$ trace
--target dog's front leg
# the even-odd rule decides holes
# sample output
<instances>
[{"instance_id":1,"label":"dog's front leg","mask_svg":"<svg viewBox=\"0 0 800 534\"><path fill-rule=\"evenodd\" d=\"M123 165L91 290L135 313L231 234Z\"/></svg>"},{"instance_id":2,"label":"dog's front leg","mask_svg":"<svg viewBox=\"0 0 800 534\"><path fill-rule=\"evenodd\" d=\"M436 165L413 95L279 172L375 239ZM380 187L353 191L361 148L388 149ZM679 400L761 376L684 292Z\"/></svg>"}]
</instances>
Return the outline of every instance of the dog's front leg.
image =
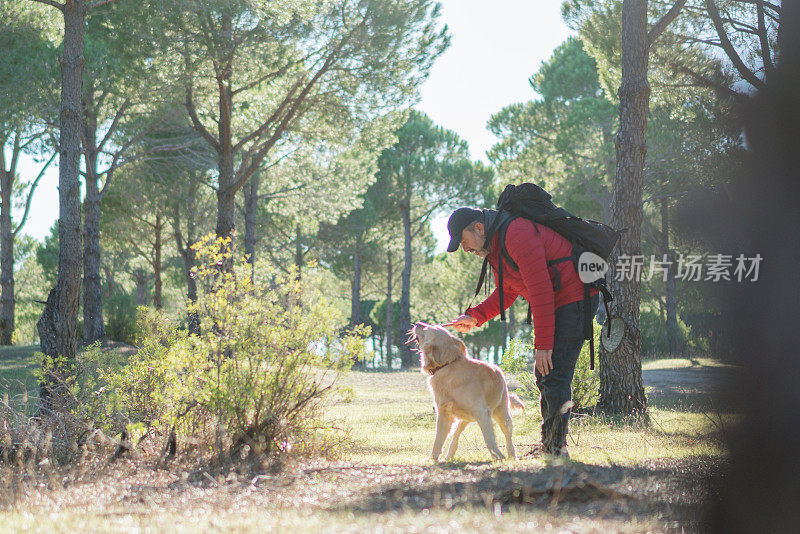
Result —
<instances>
[{"instance_id":1,"label":"dog's front leg","mask_svg":"<svg viewBox=\"0 0 800 534\"><path fill-rule=\"evenodd\" d=\"M442 451L443 445L452 425L452 421L449 415L443 409L439 408L437 411L436 433L433 447L431 455L431 459L435 462L438 462L438 459Z\"/></svg>"}]
</instances>

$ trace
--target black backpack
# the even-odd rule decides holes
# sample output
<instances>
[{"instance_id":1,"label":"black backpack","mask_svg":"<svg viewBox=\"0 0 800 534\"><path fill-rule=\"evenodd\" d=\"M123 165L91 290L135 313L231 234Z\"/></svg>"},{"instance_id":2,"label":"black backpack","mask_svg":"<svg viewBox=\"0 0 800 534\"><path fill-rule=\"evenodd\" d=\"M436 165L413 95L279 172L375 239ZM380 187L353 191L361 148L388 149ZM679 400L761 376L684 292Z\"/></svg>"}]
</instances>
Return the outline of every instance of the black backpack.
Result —
<instances>
[{"instance_id":1,"label":"black backpack","mask_svg":"<svg viewBox=\"0 0 800 534\"><path fill-rule=\"evenodd\" d=\"M539 186L532 183L523 183L519 185L508 185L499 197L497 203L498 214L490 227L486 228L486 243L490 242L494 234L498 232L498 240L502 256L513 269L518 270L518 266L507 252L505 245L505 234L510 222L519 217L523 217L535 223L542 224L552 229L568 240L573 246L572 255L547 261L548 266L567 261L573 261L576 271L579 272L578 261L582 253L587 251L593 253L607 261L611 254L622 232L614 229L602 223L574 216L565 210L554 205L551 200L552 196ZM589 292L592 287L602 292L607 319L610 318L609 303L614 299L607 287L605 277L588 284L584 283L584 307L586 311L584 325L584 339L590 340L590 368L594 370L594 342L592 324L592 315L589 308ZM488 263L488 256L484 261L475 294L477 296L485 281ZM503 281L503 262L499 261L497 287L502 289ZM503 290L499 290L499 299L501 320L505 321ZM553 269L556 279L556 292L562 288L558 269ZM527 323L532 324L532 310L529 302L527 317Z\"/></svg>"}]
</instances>

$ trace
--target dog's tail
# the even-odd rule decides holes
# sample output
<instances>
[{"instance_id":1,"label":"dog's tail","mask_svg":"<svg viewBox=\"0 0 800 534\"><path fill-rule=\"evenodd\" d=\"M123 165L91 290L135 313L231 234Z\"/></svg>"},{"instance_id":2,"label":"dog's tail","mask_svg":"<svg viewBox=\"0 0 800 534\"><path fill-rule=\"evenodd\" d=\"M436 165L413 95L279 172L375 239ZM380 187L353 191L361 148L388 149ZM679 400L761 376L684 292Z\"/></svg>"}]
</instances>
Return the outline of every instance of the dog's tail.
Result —
<instances>
[{"instance_id":1,"label":"dog's tail","mask_svg":"<svg viewBox=\"0 0 800 534\"><path fill-rule=\"evenodd\" d=\"M519 397L515 394L509 391L508 394L510 413L517 413L522 411L525 409L525 405Z\"/></svg>"}]
</instances>

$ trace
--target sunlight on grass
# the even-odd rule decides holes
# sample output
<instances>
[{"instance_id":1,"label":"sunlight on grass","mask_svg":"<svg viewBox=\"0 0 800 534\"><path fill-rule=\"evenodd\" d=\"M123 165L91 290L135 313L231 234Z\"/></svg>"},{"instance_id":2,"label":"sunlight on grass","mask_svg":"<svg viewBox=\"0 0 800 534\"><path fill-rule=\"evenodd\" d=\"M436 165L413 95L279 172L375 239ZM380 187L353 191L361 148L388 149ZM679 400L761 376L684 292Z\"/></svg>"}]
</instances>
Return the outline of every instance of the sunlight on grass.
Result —
<instances>
[{"instance_id":1,"label":"sunlight on grass","mask_svg":"<svg viewBox=\"0 0 800 534\"><path fill-rule=\"evenodd\" d=\"M27 346L20 346L0 347L0 395L8 394L8 403L14 409L23 411L29 415L35 413L38 400L39 384L33 373L35 366L33 356L34 352L39 350L39 345L31 345Z\"/></svg>"},{"instance_id":2,"label":"sunlight on grass","mask_svg":"<svg viewBox=\"0 0 800 534\"><path fill-rule=\"evenodd\" d=\"M693 367L697 368L710 367L723 367L732 368L733 366L712 358L699 357L697 358L669 358L644 361L642 364L642 370L655 370L674 369L689 368Z\"/></svg>"},{"instance_id":3,"label":"sunlight on grass","mask_svg":"<svg viewBox=\"0 0 800 534\"><path fill-rule=\"evenodd\" d=\"M48 489L37 489L36 506L13 507L0 513L0 532L166 531L175 532L220 531L298 532L341 531L513 531L637 532L665 530L662 516L656 514L617 516L605 512L609 504L602 501L579 515L557 506L497 506L490 498L484 505L481 497L455 506L426 504L420 509L408 508L409 499L372 512L356 507L351 503L380 502L387 490L433 488L448 492L449 480L493 480L504 473L523 473L532 476L563 461L525 455L540 438L539 405L529 401L527 411L513 415L515 445L519 456L517 460L491 461L478 426L472 423L462 435L455 460L434 468L429 457L434 437L435 418L432 397L420 372L371 373L350 371L339 378L340 389L328 399L324 417L347 436L338 458L317 460L307 474L291 474L277 486L262 488L239 483L183 486L178 475L157 470L150 476L165 476L170 484L162 488L157 483L120 500L110 497L105 505L87 505L86 494L94 495L98 487L93 483L67 488L51 497ZM651 407L649 425L586 415L572 418L568 447L573 462L619 472L630 467L658 474L665 460L722 457L725 453L720 440L732 418L730 414L705 413L689 403L683 409L678 401L664 403L668 408ZM124 477L97 481L125 496L143 482ZM72 490L77 493L70 505L53 508L45 501L66 498ZM140 467L126 476L147 476L147 468ZM11 372L18 373L25 363L17 360ZM173 497L187 506L172 507ZM497 435L501 450L505 450L504 438ZM296 492L289 500L281 492Z\"/></svg>"},{"instance_id":4,"label":"sunlight on grass","mask_svg":"<svg viewBox=\"0 0 800 534\"><path fill-rule=\"evenodd\" d=\"M369 384L371 380L379 380L376 374L352 372L343 381L353 386L352 402L336 404L329 409L328 416L337 421L337 426L345 430L354 444L347 456L349 461L380 464L428 464L435 431L435 415L431 396L423 379L416 373L396 373L378 387ZM572 460L595 465L631 465L660 458L681 458L695 456L723 456L724 452L715 425L707 415L688 408L684 410L666 410L650 408L650 425L615 423L601 417L587 416L576 417L571 422L568 448ZM537 404L529 403L525 413L513 415L514 441L518 456L517 464L541 464L542 460L523 456L539 440L541 420ZM459 462L487 462L490 458L477 424L471 424L462 435L455 460ZM505 449L503 437L496 428L501 451ZM731 416L723 413L723 421L729 421Z\"/></svg>"}]
</instances>

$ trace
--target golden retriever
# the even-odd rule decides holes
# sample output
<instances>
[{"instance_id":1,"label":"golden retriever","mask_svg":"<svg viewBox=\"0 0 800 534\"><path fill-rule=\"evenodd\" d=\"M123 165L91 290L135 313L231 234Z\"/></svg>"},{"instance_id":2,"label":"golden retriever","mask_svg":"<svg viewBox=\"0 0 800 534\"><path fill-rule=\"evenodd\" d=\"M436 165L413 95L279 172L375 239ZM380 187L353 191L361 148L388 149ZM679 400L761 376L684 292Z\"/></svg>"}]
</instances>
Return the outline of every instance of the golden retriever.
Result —
<instances>
[{"instance_id":1,"label":"golden retriever","mask_svg":"<svg viewBox=\"0 0 800 534\"><path fill-rule=\"evenodd\" d=\"M464 343L441 326L417 322L411 331L411 338L416 341L419 347L422 372L429 374L428 385L433 395L437 413L436 432L431 458L437 463L446 438L455 422L457 423L445 460L452 459L457 449L460 435L470 422L476 421L481 429L486 445L494 459L504 459L503 455L497 446L492 419L497 422L506 439L507 453L511 458L515 458L515 450L512 440L513 426L509 411L510 407L524 409L524 405L517 396L509 392L502 370L495 365L467 357Z\"/></svg>"}]
</instances>

